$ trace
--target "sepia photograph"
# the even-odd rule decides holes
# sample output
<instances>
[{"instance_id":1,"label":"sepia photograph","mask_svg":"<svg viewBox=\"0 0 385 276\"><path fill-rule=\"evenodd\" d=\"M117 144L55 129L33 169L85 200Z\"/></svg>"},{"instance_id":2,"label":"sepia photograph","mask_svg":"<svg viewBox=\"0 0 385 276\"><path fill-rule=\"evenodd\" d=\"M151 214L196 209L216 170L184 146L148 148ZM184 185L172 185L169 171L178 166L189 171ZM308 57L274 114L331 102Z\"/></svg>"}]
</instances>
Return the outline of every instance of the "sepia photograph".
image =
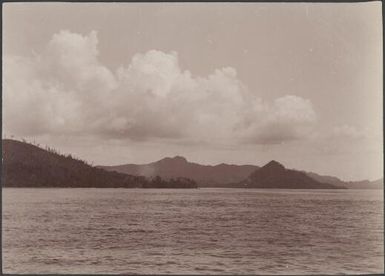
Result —
<instances>
[{"instance_id":1,"label":"sepia photograph","mask_svg":"<svg viewBox=\"0 0 385 276\"><path fill-rule=\"evenodd\" d=\"M349 2L292 2L8 2L2 4L2 83L1 268L3 274L165 275L355 275L384 273L383 101L383 25L381 1Z\"/></svg>"}]
</instances>

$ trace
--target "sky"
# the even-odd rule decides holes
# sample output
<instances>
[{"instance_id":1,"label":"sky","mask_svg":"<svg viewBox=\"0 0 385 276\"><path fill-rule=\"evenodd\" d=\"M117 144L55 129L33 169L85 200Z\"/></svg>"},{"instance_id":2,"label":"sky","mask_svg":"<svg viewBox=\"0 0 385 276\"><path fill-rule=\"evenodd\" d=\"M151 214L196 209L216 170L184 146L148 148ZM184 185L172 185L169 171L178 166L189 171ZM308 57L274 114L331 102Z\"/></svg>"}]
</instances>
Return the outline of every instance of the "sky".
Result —
<instances>
[{"instance_id":1,"label":"sky","mask_svg":"<svg viewBox=\"0 0 385 276\"><path fill-rule=\"evenodd\" d=\"M24 139L53 147L64 153L71 153L96 165L139 164L152 162L168 156L182 155L190 161L205 164L231 163L263 165L273 159L288 167L336 176L344 180L376 179L383 176L382 81L382 34L381 1L364 3L4 3L3 9L3 137Z\"/></svg>"}]
</instances>

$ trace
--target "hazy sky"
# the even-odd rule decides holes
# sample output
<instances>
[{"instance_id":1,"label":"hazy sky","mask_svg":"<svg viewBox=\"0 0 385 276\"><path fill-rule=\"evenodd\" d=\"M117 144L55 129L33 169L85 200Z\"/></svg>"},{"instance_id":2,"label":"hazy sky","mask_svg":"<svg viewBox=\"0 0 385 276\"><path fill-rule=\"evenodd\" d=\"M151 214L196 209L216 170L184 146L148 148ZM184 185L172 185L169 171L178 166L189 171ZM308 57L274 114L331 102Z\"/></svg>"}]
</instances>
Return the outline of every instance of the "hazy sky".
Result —
<instances>
[{"instance_id":1,"label":"hazy sky","mask_svg":"<svg viewBox=\"0 0 385 276\"><path fill-rule=\"evenodd\" d=\"M229 163L262 165L274 158L290 168L297 168L340 177L347 180L374 179L382 176L382 45L381 2L363 3L155 3L6 3L3 7L3 133L8 136L22 137L55 147L66 153L72 153L95 164L148 163L168 156L183 155L190 161L206 164Z\"/></svg>"}]
</instances>

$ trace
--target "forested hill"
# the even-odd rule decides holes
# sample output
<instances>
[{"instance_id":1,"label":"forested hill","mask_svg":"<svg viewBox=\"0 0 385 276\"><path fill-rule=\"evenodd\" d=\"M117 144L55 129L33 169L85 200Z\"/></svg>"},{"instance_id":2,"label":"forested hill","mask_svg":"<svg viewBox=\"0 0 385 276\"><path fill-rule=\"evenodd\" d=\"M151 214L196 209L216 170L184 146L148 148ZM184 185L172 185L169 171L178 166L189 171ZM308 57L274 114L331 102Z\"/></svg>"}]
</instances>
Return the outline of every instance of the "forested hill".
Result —
<instances>
[{"instance_id":1,"label":"forested hill","mask_svg":"<svg viewBox=\"0 0 385 276\"><path fill-rule=\"evenodd\" d=\"M28 143L7 139L3 139L2 144L3 163L2 166L2 187L93 187L108 188L117 187L136 188L150 188L154 187L161 188L196 188L196 183L187 179L174 179L171 181L166 181L159 179L148 180L142 176L135 176L109 171L99 168L94 167L81 160L75 158L70 155L61 154L54 150L49 148L44 149Z\"/></svg>"},{"instance_id":2,"label":"forested hill","mask_svg":"<svg viewBox=\"0 0 385 276\"><path fill-rule=\"evenodd\" d=\"M240 184L247 188L266 188L301 189L334 189L343 188L331 184L319 182L320 181L315 180L304 173L299 171L286 169L283 165L276 161L274 159L261 168L254 171L245 181Z\"/></svg>"}]
</instances>

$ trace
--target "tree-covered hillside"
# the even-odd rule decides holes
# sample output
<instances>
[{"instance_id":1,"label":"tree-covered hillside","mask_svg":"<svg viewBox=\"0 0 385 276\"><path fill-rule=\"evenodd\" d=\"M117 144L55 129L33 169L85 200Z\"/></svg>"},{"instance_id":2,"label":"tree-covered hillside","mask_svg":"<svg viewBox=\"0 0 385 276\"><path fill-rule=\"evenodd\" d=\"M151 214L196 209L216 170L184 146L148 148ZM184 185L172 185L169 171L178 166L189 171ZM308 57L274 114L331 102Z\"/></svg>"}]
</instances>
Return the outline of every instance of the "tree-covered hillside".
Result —
<instances>
[{"instance_id":1,"label":"tree-covered hillside","mask_svg":"<svg viewBox=\"0 0 385 276\"><path fill-rule=\"evenodd\" d=\"M38 146L24 142L14 140L4 139L2 143L3 162L2 167L2 187L89 187L112 188L116 187L135 188L196 188L196 183L192 181L180 180L167 181L156 179L163 184L157 186L157 181L149 180L142 176L136 176L109 171L91 166L85 162L69 155L60 154L56 150L48 148L44 149Z\"/></svg>"}]
</instances>

